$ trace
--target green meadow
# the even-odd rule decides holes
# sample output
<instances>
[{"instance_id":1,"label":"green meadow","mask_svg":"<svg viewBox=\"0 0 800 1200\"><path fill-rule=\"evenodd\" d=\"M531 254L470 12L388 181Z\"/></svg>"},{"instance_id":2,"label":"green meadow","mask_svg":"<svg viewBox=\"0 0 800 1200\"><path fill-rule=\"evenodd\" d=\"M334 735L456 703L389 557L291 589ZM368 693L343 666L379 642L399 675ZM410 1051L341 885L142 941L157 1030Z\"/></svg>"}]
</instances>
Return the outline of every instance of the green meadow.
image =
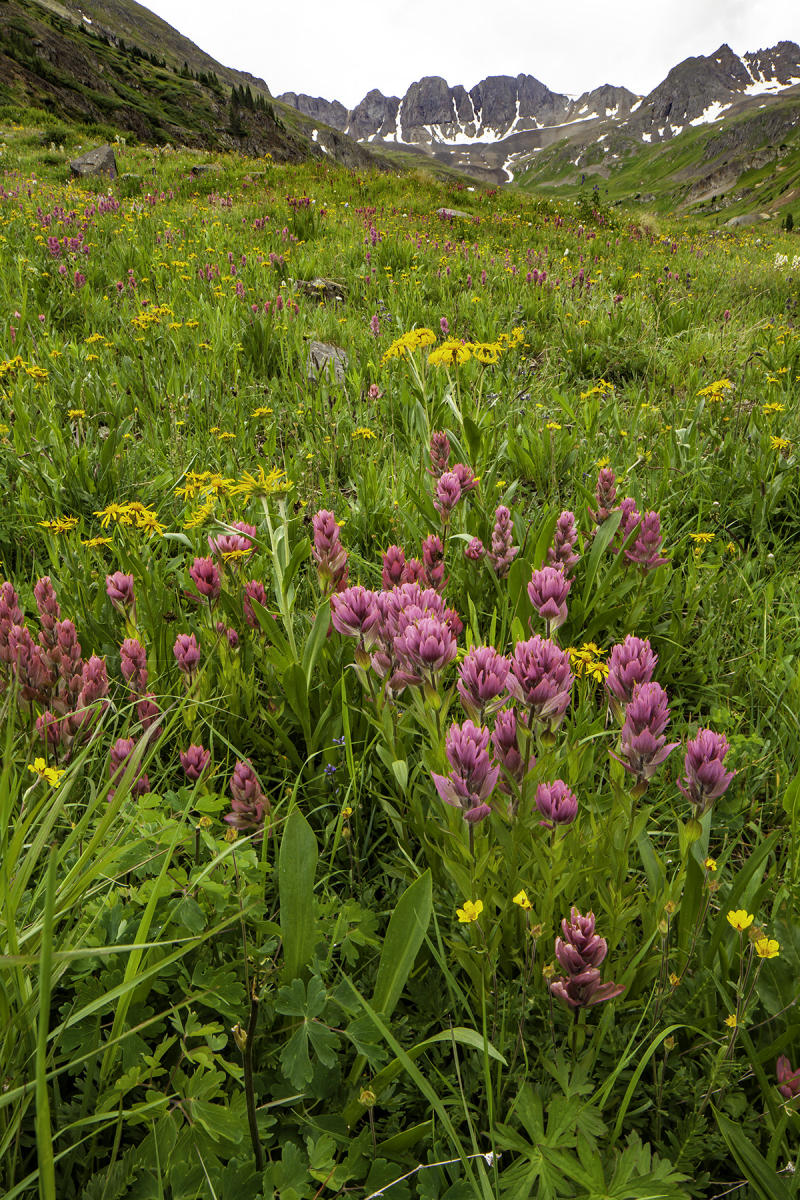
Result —
<instances>
[{"instance_id":1,"label":"green meadow","mask_svg":"<svg viewBox=\"0 0 800 1200\"><path fill-rule=\"evenodd\" d=\"M558 200L411 173L349 172L326 161L302 165L117 144L118 179L68 182L80 134L7 122L0 131L0 430L0 1193L46 1200L334 1200L523 1200L795 1197L799 1072L800 701L799 238L772 223L731 232L605 203L600 195Z\"/></svg>"}]
</instances>

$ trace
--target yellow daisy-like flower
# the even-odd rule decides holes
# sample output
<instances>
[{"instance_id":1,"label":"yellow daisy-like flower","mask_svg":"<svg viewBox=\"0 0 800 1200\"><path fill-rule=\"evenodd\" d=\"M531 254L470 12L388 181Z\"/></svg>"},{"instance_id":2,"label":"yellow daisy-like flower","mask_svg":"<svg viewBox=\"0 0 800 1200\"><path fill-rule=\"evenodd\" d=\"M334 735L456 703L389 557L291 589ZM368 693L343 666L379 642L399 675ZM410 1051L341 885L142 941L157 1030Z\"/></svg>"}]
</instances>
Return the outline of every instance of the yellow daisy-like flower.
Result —
<instances>
[{"instance_id":1,"label":"yellow daisy-like flower","mask_svg":"<svg viewBox=\"0 0 800 1200\"><path fill-rule=\"evenodd\" d=\"M477 921L483 910L483 902L480 900L475 901L467 900L461 909L457 908L456 911L459 923L471 923Z\"/></svg>"},{"instance_id":2,"label":"yellow daisy-like flower","mask_svg":"<svg viewBox=\"0 0 800 1200\"><path fill-rule=\"evenodd\" d=\"M746 910L732 910L727 913L727 920L732 927L739 932L742 933L751 925L754 919L753 915L746 912Z\"/></svg>"},{"instance_id":3,"label":"yellow daisy-like flower","mask_svg":"<svg viewBox=\"0 0 800 1200\"><path fill-rule=\"evenodd\" d=\"M528 911L532 909L532 905L525 890L523 888L518 894L513 897L513 903L524 909L522 910Z\"/></svg>"},{"instance_id":4,"label":"yellow daisy-like flower","mask_svg":"<svg viewBox=\"0 0 800 1200\"><path fill-rule=\"evenodd\" d=\"M757 939L754 943L755 952L759 958L763 958L771 959L779 956L780 948L778 941L764 936Z\"/></svg>"},{"instance_id":5,"label":"yellow daisy-like flower","mask_svg":"<svg viewBox=\"0 0 800 1200\"><path fill-rule=\"evenodd\" d=\"M49 784L52 788L57 788L60 784L63 776L67 770L53 767L49 767L44 759L40 757L35 759L33 764L28 764L28 770Z\"/></svg>"},{"instance_id":6,"label":"yellow daisy-like flower","mask_svg":"<svg viewBox=\"0 0 800 1200\"><path fill-rule=\"evenodd\" d=\"M551 431L557 431L562 428L560 424L554 421L551 421L546 424L545 428Z\"/></svg>"},{"instance_id":7,"label":"yellow daisy-like flower","mask_svg":"<svg viewBox=\"0 0 800 1200\"><path fill-rule=\"evenodd\" d=\"M83 409L69 409L68 412L68 419L80 419L86 417L86 411Z\"/></svg>"},{"instance_id":8,"label":"yellow daisy-like flower","mask_svg":"<svg viewBox=\"0 0 800 1200\"><path fill-rule=\"evenodd\" d=\"M50 521L42 521L38 522L39 526L54 534L61 534L70 532L74 530L78 523L78 518L70 516L62 516Z\"/></svg>"},{"instance_id":9,"label":"yellow daisy-like flower","mask_svg":"<svg viewBox=\"0 0 800 1200\"><path fill-rule=\"evenodd\" d=\"M428 357L428 363L432 365L438 365L453 366L465 363L472 357L472 349L469 344L451 339L445 342L430 353Z\"/></svg>"},{"instance_id":10,"label":"yellow daisy-like flower","mask_svg":"<svg viewBox=\"0 0 800 1200\"><path fill-rule=\"evenodd\" d=\"M781 452L789 449L791 445L789 439L777 436L770 436L770 444L772 449Z\"/></svg>"},{"instance_id":11,"label":"yellow daisy-like flower","mask_svg":"<svg viewBox=\"0 0 800 1200\"><path fill-rule=\"evenodd\" d=\"M82 539L81 544L89 548L98 548L104 546L113 545L113 540L109 537L104 537L101 536L88 539Z\"/></svg>"},{"instance_id":12,"label":"yellow daisy-like flower","mask_svg":"<svg viewBox=\"0 0 800 1200\"><path fill-rule=\"evenodd\" d=\"M252 411L252 417L261 417L271 415L273 414L273 408L261 406Z\"/></svg>"},{"instance_id":13,"label":"yellow daisy-like flower","mask_svg":"<svg viewBox=\"0 0 800 1200\"><path fill-rule=\"evenodd\" d=\"M711 543L715 537L714 533L708 532L689 533L690 538L698 545Z\"/></svg>"},{"instance_id":14,"label":"yellow daisy-like flower","mask_svg":"<svg viewBox=\"0 0 800 1200\"><path fill-rule=\"evenodd\" d=\"M254 496L269 496L279 494L286 494L290 488L290 484L285 475L284 471L278 468L273 468L267 475L260 464L255 474L247 471L243 472L239 480L232 489L231 494L245 496L248 500Z\"/></svg>"},{"instance_id":15,"label":"yellow daisy-like flower","mask_svg":"<svg viewBox=\"0 0 800 1200\"><path fill-rule=\"evenodd\" d=\"M370 440L375 440L377 436L372 430L366 427L357 427L351 435L353 439Z\"/></svg>"},{"instance_id":16,"label":"yellow daisy-like flower","mask_svg":"<svg viewBox=\"0 0 800 1200\"><path fill-rule=\"evenodd\" d=\"M726 1017L724 1021L725 1025L732 1029L738 1028L739 1023L735 1014L731 1014Z\"/></svg>"},{"instance_id":17,"label":"yellow daisy-like flower","mask_svg":"<svg viewBox=\"0 0 800 1200\"><path fill-rule=\"evenodd\" d=\"M717 868L717 864L715 859L709 856L704 861L704 866L707 871L712 872L716 872Z\"/></svg>"}]
</instances>

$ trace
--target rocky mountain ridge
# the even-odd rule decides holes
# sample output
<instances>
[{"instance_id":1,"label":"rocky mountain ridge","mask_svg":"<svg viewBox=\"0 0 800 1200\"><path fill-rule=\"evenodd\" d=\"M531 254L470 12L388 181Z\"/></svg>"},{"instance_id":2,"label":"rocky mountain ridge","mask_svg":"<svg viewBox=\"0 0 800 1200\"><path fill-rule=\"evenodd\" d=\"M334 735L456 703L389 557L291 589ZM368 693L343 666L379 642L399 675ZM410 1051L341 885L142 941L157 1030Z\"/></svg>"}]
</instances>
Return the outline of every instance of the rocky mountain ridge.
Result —
<instances>
[{"instance_id":1,"label":"rocky mountain ridge","mask_svg":"<svg viewBox=\"0 0 800 1200\"><path fill-rule=\"evenodd\" d=\"M725 43L712 54L688 58L671 70L662 82L646 96L638 96L625 87L606 84L574 97L553 91L531 74L489 76L468 90L462 85L451 86L442 76L427 76L411 84L403 97L386 96L374 88L351 111L339 102L288 92L277 99L315 120L331 125L358 141L421 150L466 169L512 178L515 161L566 137L580 145L597 144L612 159L618 156L612 145L617 134L627 144L667 141L692 126L711 124L755 98L768 99L800 84L800 45L783 40L775 46L739 56Z\"/></svg>"}]
</instances>

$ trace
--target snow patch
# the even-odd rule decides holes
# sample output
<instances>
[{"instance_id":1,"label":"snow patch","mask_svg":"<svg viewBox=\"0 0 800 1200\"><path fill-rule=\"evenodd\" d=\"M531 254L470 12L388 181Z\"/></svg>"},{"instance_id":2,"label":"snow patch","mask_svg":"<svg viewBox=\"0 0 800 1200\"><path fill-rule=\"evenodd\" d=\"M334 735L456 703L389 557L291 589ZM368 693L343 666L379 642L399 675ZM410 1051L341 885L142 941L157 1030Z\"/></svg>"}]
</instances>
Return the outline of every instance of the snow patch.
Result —
<instances>
[{"instance_id":1,"label":"snow patch","mask_svg":"<svg viewBox=\"0 0 800 1200\"><path fill-rule=\"evenodd\" d=\"M641 136L643 141L649 143L652 141L652 134L643 132Z\"/></svg>"},{"instance_id":2,"label":"snow patch","mask_svg":"<svg viewBox=\"0 0 800 1200\"><path fill-rule=\"evenodd\" d=\"M637 111L641 106L645 97L642 97L631 106L630 112L633 113Z\"/></svg>"},{"instance_id":3,"label":"snow patch","mask_svg":"<svg viewBox=\"0 0 800 1200\"><path fill-rule=\"evenodd\" d=\"M784 89L800 83L800 77L793 77L785 84L774 78L767 80L762 77L762 79L754 82L743 89L743 94L748 95L757 95L769 93L774 94Z\"/></svg>"},{"instance_id":4,"label":"snow patch","mask_svg":"<svg viewBox=\"0 0 800 1200\"><path fill-rule=\"evenodd\" d=\"M732 105L724 104L719 101L713 101L699 116L688 122L692 126L696 126L713 123L720 119L721 115Z\"/></svg>"}]
</instances>

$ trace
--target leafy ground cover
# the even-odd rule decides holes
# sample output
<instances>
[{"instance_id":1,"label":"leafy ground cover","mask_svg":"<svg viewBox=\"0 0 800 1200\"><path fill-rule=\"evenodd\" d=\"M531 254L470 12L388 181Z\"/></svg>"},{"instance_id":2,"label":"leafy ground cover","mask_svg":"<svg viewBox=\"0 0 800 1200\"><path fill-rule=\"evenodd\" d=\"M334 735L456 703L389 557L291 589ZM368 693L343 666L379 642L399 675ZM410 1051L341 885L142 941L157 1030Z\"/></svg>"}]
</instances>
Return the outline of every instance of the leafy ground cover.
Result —
<instances>
[{"instance_id":1,"label":"leafy ground cover","mask_svg":"<svg viewBox=\"0 0 800 1200\"><path fill-rule=\"evenodd\" d=\"M6 1197L258 1197L576 1197L793 1196L798 1092L798 777L798 244L792 236L654 228L596 208L388 175L355 176L323 163L295 169L231 156L196 176L197 155L118 148L123 176L110 187L63 183L74 140L9 126L0 162L0 379L2 775L0 779L0 1172Z\"/></svg>"}]
</instances>

